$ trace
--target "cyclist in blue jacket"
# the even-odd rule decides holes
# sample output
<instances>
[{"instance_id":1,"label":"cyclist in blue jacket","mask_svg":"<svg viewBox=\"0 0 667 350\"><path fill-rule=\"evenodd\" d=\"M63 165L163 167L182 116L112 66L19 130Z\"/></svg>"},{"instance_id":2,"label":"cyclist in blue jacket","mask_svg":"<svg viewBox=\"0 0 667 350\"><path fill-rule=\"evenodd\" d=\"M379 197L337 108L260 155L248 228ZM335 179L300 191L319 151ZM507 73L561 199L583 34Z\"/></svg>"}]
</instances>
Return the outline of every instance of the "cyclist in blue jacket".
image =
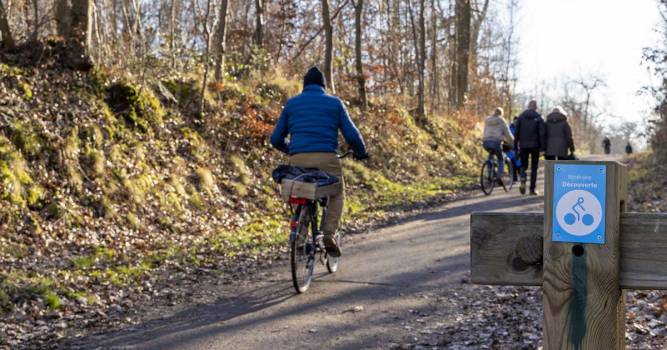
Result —
<instances>
[{"instance_id":1,"label":"cyclist in blue jacket","mask_svg":"<svg viewBox=\"0 0 667 350\"><path fill-rule=\"evenodd\" d=\"M341 193L330 196L326 213L322 225L323 240L329 254L335 257L340 255L340 250L335 241L334 235L339 226L343 212L344 202L344 186L341 162L337 155L339 129L354 152L355 159L364 159L368 157L364 141L359 131L350 117L344 105L340 99L326 93L326 86L324 74L316 67L312 67L304 76L302 93L288 100L283 110L270 138L272 146L289 155L289 161L290 165L306 168L317 168L339 178L343 189ZM289 144L285 141L289 134Z\"/></svg>"}]
</instances>

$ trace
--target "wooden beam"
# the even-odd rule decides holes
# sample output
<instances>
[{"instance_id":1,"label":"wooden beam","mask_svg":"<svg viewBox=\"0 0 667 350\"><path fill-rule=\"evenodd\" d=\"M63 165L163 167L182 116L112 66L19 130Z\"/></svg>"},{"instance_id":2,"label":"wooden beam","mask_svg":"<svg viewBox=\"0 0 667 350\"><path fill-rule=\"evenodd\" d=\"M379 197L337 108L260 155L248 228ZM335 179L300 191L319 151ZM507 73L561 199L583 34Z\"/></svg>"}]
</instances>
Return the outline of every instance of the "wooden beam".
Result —
<instances>
[{"instance_id":1,"label":"wooden beam","mask_svg":"<svg viewBox=\"0 0 667 350\"><path fill-rule=\"evenodd\" d=\"M481 284L518 285L537 286L542 284L543 213L497 213L472 213L471 218L471 279L473 283Z\"/></svg>"},{"instance_id":2,"label":"wooden beam","mask_svg":"<svg viewBox=\"0 0 667 350\"><path fill-rule=\"evenodd\" d=\"M629 213L621 215L621 286L625 289L658 289L667 290L667 214L647 213Z\"/></svg>"},{"instance_id":3,"label":"wooden beam","mask_svg":"<svg viewBox=\"0 0 667 350\"><path fill-rule=\"evenodd\" d=\"M542 255L537 263L529 256L523 255L523 259L517 252L526 251L520 248L519 242L539 241L541 247L544 229L542 213L472 213L471 218L471 281L480 284L542 286ZM623 289L667 290L667 213L626 213L621 215L621 273L620 284Z\"/></svg>"}]
</instances>

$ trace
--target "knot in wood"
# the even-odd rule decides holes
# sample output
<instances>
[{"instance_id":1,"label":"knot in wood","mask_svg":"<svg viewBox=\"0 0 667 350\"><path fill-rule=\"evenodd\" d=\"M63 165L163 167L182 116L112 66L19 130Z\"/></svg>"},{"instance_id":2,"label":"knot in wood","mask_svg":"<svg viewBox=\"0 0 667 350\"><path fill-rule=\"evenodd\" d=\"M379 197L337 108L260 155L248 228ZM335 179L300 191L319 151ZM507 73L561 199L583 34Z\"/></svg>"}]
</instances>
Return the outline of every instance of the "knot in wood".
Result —
<instances>
[{"instance_id":1,"label":"knot in wood","mask_svg":"<svg viewBox=\"0 0 667 350\"><path fill-rule=\"evenodd\" d=\"M518 258L522 260L525 264L532 265L541 264L543 259L543 237L536 235L533 235L521 238L517 243L515 253Z\"/></svg>"}]
</instances>

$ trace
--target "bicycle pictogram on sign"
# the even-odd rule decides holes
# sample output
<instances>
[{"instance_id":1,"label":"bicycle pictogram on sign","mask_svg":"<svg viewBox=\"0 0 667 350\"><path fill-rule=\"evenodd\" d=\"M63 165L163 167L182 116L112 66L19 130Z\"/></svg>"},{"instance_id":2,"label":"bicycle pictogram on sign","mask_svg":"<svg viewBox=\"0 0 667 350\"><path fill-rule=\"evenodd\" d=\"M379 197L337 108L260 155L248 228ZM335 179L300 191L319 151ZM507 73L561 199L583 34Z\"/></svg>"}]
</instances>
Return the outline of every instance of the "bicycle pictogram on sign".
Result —
<instances>
[{"instance_id":1,"label":"bicycle pictogram on sign","mask_svg":"<svg viewBox=\"0 0 667 350\"><path fill-rule=\"evenodd\" d=\"M553 226L552 241L603 244L605 240L605 217L604 210L606 198L606 167L595 165L555 164L554 179L553 216Z\"/></svg>"}]
</instances>

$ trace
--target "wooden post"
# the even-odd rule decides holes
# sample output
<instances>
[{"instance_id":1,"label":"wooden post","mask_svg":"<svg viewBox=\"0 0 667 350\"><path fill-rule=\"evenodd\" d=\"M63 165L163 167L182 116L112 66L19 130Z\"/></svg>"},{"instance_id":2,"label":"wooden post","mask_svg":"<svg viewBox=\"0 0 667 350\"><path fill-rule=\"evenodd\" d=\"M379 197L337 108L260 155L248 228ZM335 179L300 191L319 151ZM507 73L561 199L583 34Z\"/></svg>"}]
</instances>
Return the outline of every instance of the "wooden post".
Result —
<instances>
[{"instance_id":1,"label":"wooden post","mask_svg":"<svg viewBox=\"0 0 667 350\"><path fill-rule=\"evenodd\" d=\"M471 279L473 283L484 284L543 286L544 300L544 350L565 349L624 349L624 320L623 289L667 289L667 217L666 213L623 213L627 196L627 174L624 165L607 162L568 162L562 164L592 166L597 168L596 180L576 183L567 180L571 174L575 180L587 177L577 173L577 169L564 171L555 185L554 169L561 163L547 162L546 169L545 213L472 213L471 218ZM562 214L581 204L579 214L600 214L600 221L586 221L586 215L580 215L583 225L589 225L589 232L577 232L587 237L562 237L577 228ZM575 193L572 184L581 187L600 182L589 194ZM559 221L554 230L554 215L557 211L565 226ZM566 206L557 205L554 212L554 201L559 203L567 196ZM601 205L595 208L589 206L599 199ZM560 236L554 242L553 232Z\"/></svg>"},{"instance_id":2,"label":"wooden post","mask_svg":"<svg viewBox=\"0 0 667 350\"><path fill-rule=\"evenodd\" d=\"M606 236L603 244L591 244L556 242L552 238L554 209L554 173L560 170L558 162L546 162L544 240L543 249L544 345L546 350L559 349L624 349L624 300L620 286L620 241L620 220L627 194L627 172L625 167L616 162L570 162L566 164L599 165L606 166L606 200L604 206Z\"/></svg>"}]
</instances>

